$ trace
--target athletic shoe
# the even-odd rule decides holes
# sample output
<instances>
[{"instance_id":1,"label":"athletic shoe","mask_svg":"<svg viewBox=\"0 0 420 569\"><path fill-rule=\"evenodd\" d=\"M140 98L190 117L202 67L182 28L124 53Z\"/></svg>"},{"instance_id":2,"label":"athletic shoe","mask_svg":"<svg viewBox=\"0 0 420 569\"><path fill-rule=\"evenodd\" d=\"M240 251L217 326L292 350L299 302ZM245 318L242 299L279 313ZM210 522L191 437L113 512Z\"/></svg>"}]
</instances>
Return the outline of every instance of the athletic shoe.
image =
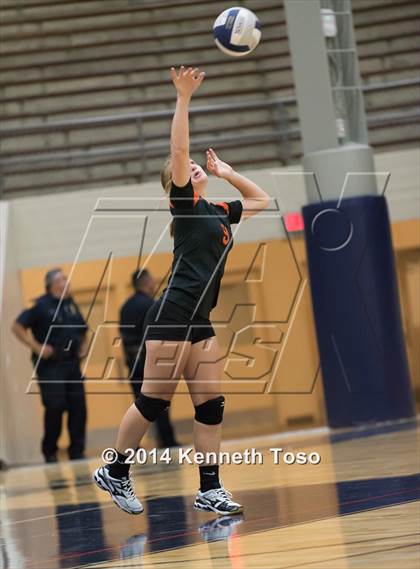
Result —
<instances>
[{"instance_id":1,"label":"athletic shoe","mask_svg":"<svg viewBox=\"0 0 420 569\"><path fill-rule=\"evenodd\" d=\"M205 492L198 491L194 504L194 508L201 511L214 512L221 515L232 515L241 513L243 510L243 506L231 500L232 494L223 487L212 489Z\"/></svg>"},{"instance_id":2,"label":"athletic shoe","mask_svg":"<svg viewBox=\"0 0 420 569\"><path fill-rule=\"evenodd\" d=\"M108 470L104 465L94 471L92 477L97 486L101 489L109 492L113 501L114 501L117 506L127 513L136 515L142 513L144 509L141 503L135 495L132 481L130 476L121 478L121 479L111 477Z\"/></svg>"}]
</instances>

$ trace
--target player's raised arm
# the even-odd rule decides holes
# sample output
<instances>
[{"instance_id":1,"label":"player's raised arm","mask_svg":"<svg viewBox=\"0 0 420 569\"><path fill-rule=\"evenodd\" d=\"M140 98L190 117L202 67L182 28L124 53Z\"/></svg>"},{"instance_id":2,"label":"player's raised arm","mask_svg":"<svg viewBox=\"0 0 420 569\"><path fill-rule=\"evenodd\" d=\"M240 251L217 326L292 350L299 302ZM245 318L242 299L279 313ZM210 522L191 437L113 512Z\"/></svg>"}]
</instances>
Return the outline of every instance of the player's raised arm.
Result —
<instances>
[{"instance_id":1,"label":"player's raised arm","mask_svg":"<svg viewBox=\"0 0 420 569\"><path fill-rule=\"evenodd\" d=\"M228 181L233 186L241 193L243 197L242 203L243 209L241 219L254 215L268 207L270 198L268 194L254 182L237 172L229 165L219 159L214 150L210 148L207 151L207 168L209 172Z\"/></svg>"},{"instance_id":2,"label":"player's raised arm","mask_svg":"<svg viewBox=\"0 0 420 569\"><path fill-rule=\"evenodd\" d=\"M181 187L186 185L190 177L189 136L189 106L192 95L198 88L201 84L204 78L204 72L200 72L198 68L185 68L181 66L178 73L173 67L171 70L171 77L177 92L177 99L175 112L172 123L171 134L171 159L172 181L176 186Z\"/></svg>"}]
</instances>

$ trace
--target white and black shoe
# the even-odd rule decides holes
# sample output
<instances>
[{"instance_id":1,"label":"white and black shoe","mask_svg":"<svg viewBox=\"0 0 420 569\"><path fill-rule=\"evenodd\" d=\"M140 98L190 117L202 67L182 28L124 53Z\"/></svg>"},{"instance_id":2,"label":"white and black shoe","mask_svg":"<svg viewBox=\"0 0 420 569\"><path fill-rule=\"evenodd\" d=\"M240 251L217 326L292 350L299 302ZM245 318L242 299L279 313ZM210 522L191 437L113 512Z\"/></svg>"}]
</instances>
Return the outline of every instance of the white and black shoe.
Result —
<instances>
[{"instance_id":1,"label":"white and black shoe","mask_svg":"<svg viewBox=\"0 0 420 569\"><path fill-rule=\"evenodd\" d=\"M223 487L212 489L205 492L198 491L194 504L194 508L201 511L214 512L220 515L233 515L242 513L244 507L238 503L237 503L232 500L232 494Z\"/></svg>"},{"instance_id":2,"label":"white and black shoe","mask_svg":"<svg viewBox=\"0 0 420 569\"><path fill-rule=\"evenodd\" d=\"M134 493L133 483L130 476L121 478L122 479L110 477L108 469L105 466L101 466L93 472L92 477L97 486L101 489L109 492L112 499L119 508L128 513L134 515L141 514L144 510L143 506Z\"/></svg>"}]
</instances>

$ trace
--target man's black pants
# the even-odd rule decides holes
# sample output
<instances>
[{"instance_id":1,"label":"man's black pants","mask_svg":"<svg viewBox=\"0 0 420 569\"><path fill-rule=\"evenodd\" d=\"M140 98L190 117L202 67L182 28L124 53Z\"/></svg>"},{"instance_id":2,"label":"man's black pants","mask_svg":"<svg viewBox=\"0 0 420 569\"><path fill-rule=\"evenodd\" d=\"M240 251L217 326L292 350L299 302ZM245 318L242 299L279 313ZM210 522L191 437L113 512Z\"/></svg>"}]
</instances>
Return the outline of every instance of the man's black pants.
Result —
<instances>
[{"instance_id":1,"label":"man's black pants","mask_svg":"<svg viewBox=\"0 0 420 569\"><path fill-rule=\"evenodd\" d=\"M86 424L87 415L84 383L78 360L72 360L56 362L47 360L43 360L38 367L37 372L44 412L44 435L42 440L41 449L45 457L56 454L57 448L57 442L61 434L63 414L67 410L67 424L70 440L70 445L68 449L70 458L77 458L83 455L85 446Z\"/></svg>"}]
</instances>

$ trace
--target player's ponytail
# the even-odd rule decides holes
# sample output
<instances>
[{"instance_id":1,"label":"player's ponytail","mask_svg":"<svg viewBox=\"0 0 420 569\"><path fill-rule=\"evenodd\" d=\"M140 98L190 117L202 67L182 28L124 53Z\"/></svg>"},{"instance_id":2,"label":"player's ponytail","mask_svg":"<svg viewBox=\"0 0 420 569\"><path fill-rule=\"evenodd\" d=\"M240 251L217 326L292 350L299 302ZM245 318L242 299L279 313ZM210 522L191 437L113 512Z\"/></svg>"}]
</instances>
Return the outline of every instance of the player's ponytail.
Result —
<instances>
[{"instance_id":1,"label":"player's ponytail","mask_svg":"<svg viewBox=\"0 0 420 569\"><path fill-rule=\"evenodd\" d=\"M161 171L161 183L163 188L165 192L168 196L171 188L172 180L171 159L170 155L166 160L163 167ZM173 219L170 225L170 234L172 238L174 234L173 225Z\"/></svg>"}]
</instances>

